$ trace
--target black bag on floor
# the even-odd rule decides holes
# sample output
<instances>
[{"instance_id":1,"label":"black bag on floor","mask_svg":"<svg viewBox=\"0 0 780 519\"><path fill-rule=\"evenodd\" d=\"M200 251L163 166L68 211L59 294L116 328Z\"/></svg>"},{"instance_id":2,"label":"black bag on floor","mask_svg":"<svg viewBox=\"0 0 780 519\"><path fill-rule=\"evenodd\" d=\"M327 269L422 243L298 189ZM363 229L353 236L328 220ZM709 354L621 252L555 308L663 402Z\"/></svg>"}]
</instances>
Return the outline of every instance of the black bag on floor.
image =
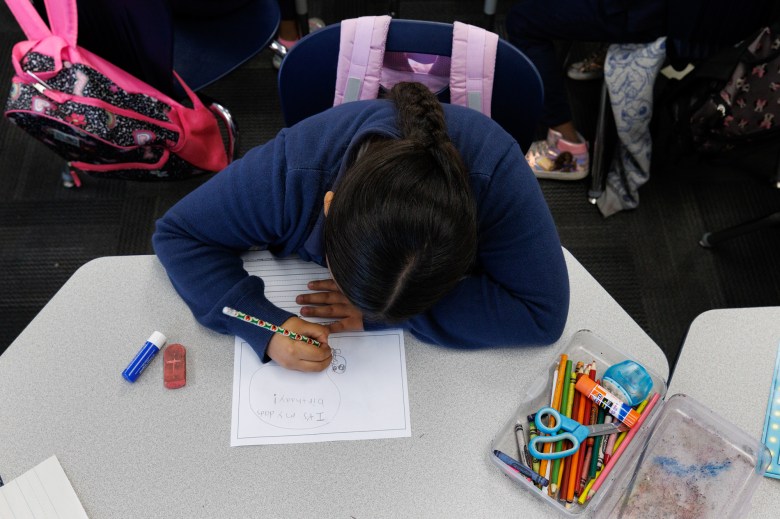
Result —
<instances>
[{"instance_id":1,"label":"black bag on floor","mask_svg":"<svg viewBox=\"0 0 780 519\"><path fill-rule=\"evenodd\" d=\"M771 26L762 28L739 44L715 55L701 63L672 90L670 105L679 146L707 153L727 151L740 145L761 142L777 134L780 127L780 23L776 22Z\"/></svg>"}]
</instances>

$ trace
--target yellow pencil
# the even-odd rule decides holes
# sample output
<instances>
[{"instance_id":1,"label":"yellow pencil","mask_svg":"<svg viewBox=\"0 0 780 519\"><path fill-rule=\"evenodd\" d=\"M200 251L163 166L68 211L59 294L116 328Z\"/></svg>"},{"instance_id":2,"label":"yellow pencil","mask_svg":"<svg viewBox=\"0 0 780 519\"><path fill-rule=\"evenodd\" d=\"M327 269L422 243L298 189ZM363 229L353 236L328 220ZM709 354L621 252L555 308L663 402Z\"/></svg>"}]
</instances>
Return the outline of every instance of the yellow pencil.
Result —
<instances>
[{"instance_id":1,"label":"yellow pencil","mask_svg":"<svg viewBox=\"0 0 780 519\"><path fill-rule=\"evenodd\" d=\"M562 354L557 373L557 377L553 399L551 406L555 409L559 409L561 399L562 395L563 381L565 377L565 369L568 358L567 354ZM539 473L544 476L547 472L549 460L543 458ZM552 453L552 443L548 443L544 445L544 453ZM548 492L550 489L548 486Z\"/></svg>"},{"instance_id":2,"label":"yellow pencil","mask_svg":"<svg viewBox=\"0 0 780 519\"><path fill-rule=\"evenodd\" d=\"M570 381L572 370L572 361L567 360L563 375L564 377L561 401L561 407L558 409L562 416L567 414L567 410L570 402L570 394L569 390L571 386ZM556 497L561 484L563 472L561 468L563 462L561 458L557 458L552 461L552 476L549 487L549 496ZM558 440L555 444L555 452L559 452L563 450L564 440Z\"/></svg>"},{"instance_id":3,"label":"yellow pencil","mask_svg":"<svg viewBox=\"0 0 780 519\"><path fill-rule=\"evenodd\" d=\"M596 477L590 479L578 498L578 503L583 506L587 500L588 493L592 487L601 471L597 471Z\"/></svg>"},{"instance_id":4,"label":"yellow pencil","mask_svg":"<svg viewBox=\"0 0 780 519\"><path fill-rule=\"evenodd\" d=\"M588 495L593 485L600 474L602 470L599 470L596 475L596 477L590 479L587 484L583 489L577 501L580 505L584 505L588 499ZM647 397L637 408L637 412L641 414L647 405L651 397ZM615 450L625 437L628 431L623 431L618 437L615 443Z\"/></svg>"}]
</instances>

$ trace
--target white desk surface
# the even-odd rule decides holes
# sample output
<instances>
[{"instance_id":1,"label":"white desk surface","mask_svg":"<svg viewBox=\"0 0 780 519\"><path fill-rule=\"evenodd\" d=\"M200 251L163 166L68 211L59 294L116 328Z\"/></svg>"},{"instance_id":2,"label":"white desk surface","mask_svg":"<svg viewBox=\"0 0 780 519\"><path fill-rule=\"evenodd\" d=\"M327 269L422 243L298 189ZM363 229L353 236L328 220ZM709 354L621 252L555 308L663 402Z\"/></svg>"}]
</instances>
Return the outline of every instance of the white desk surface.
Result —
<instances>
[{"instance_id":1,"label":"white desk surface","mask_svg":"<svg viewBox=\"0 0 780 519\"><path fill-rule=\"evenodd\" d=\"M707 311L697 317L691 325L671 380L667 394L683 393L689 395L759 440L762 436L765 417L780 337L780 307L725 309ZM780 480L764 477L752 500L750 516L756 518L777 517L780 504ZM723 386L712 383L712 368L717 367L726 377L730 390L726 393Z\"/></svg>"},{"instance_id":2,"label":"white desk surface","mask_svg":"<svg viewBox=\"0 0 780 519\"><path fill-rule=\"evenodd\" d=\"M91 519L126 517L342 517L553 517L554 511L503 475L487 458L492 439L517 408L522 391L554 358L555 346L477 350L439 348L405 335L412 428L412 438L273 446L229 447L233 376L233 337L220 335L199 326L173 289L154 255L98 258L79 269L0 358L0 474L7 482L56 453ZM667 378L669 365L660 349L566 250L572 288L570 316L558 346L564 345L577 330L588 328ZM162 385L162 362L154 360L134 385L123 380L121 372L154 329L187 347L187 386L169 391Z\"/></svg>"}]
</instances>

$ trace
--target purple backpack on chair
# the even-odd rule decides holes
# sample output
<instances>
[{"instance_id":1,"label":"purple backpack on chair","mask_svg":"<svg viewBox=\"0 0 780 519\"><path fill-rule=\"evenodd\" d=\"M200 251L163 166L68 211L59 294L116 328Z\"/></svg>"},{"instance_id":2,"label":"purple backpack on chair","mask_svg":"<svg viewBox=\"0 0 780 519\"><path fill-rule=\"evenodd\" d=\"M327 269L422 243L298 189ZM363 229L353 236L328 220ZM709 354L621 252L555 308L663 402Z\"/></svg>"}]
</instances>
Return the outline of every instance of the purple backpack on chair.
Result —
<instances>
[{"instance_id":1,"label":"purple backpack on chair","mask_svg":"<svg viewBox=\"0 0 780 519\"><path fill-rule=\"evenodd\" d=\"M334 105L356 100L378 98L381 90L388 90L395 84L402 81L416 81L424 84L435 93L449 85L451 103L473 108L490 117L498 36L486 30L459 22L453 24L452 57L402 52L385 52L385 44L391 19L389 15L345 20L341 22L340 44Z\"/></svg>"},{"instance_id":2,"label":"purple backpack on chair","mask_svg":"<svg viewBox=\"0 0 780 519\"><path fill-rule=\"evenodd\" d=\"M223 169L232 159L235 131L228 111L215 103L208 107L176 76L189 99L187 105L178 102L105 60L77 45L77 0L45 0L50 27L46 25L29 0L5 0L28 39L15 45L11 54L15 71L5 112L10 121L52 149L66 160L74 183L79 184L77 172L87 172L101 177L140 180L179 179ZM218 117L228 128L227 144L223 140Z\"/></svg>"}]
</instances>

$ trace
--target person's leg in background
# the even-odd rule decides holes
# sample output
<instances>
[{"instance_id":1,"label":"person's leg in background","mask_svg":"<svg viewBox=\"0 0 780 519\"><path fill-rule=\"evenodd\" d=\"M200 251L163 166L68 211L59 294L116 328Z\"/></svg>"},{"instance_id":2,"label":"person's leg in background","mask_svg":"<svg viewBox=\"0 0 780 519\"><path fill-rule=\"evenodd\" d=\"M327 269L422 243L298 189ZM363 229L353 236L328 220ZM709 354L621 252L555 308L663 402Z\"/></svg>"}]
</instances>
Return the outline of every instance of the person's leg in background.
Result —
<instances>
[{"instance_id":1,"label":"person's leg in background","mask_svg":"<svg viewBox=\"0 0 780 519\"><path fill-rule=\"evenodd\" d=\"M295 5L295 0L279 0L279 5L281 13L281 19L278 34L278 41L290 49L300 37L297 24Z\"/></svg>"},{"instance_id":2,"label":"person's leg in background","mask_svg":"<svg viewBox=\"0 0 780 519\"><path fill-rule=\"evenodd\" d=\"M575 126L568 102L563 67L555 51L554 40L571 40L595 42L632 42L651 41L663 34L665 21L664 0L645 1L639 11L627 12L620 0L557 0L553 9L546 0L519 0L509 11L506 22L509 41L525 53L538 69L544 83L545 93L545 104L541 123L549 129L547 140L534 143L526 155L536 175L541 178L578 179L587 175L589 166L587 146Z\"/></svg>"},{"instance_id":3,"label":"person's leg in background","mask_svg":"<svg viewBox=\"0 0 780 519\"><path fill-rule=\"evenodd\" d=\"M295 0L278 0L281 18L276 40L280 43L289 51L298 41L302 37L299 30L298 14ZM321 18L308 17L309 32L313 32L325 26L324 22ZM276 69L280 67L283 57L277 54L273 56L273 64Z\"/></svg>"}]
</instances>

